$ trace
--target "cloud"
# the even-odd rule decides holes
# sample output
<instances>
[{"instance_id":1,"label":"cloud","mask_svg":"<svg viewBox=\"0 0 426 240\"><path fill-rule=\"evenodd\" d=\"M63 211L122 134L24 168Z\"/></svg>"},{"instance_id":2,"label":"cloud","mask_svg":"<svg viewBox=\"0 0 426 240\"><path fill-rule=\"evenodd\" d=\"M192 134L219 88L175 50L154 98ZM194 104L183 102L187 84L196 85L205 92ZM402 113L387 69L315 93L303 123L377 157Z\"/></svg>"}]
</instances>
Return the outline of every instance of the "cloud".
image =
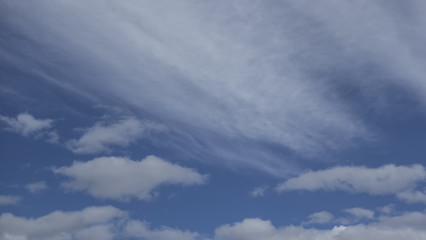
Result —
<instances>
[{"instance_id":1,"label":"cloud","mask_svg":"<svg viewBox=\"0 0 426 240\"><path fill-rule=\"evenodd\" d=\"M260 197L264 196L265 192L268 188L267 186L260 186L262 187L257 187L253 189L250 193L251 196L254 197Z\"/></svg>"},{"instance_id":2,"label":"cloud","mask_svg":"<svg viewBox=\"0 0 426 240\"><path fill-rule=\"evenodd\" d=\"M399 192L397 195L398 198L408 203L422 203L426 204L426 194L424 191L408 190L407 191Z\"/></svg>"},{"instance_id":3,"label":"cloud","mask_svg":"<svg viewBox=\"0 0 426 240\"><path fill-rule=\"evenodd\" d=\"M197 232L183 231L178 229L167 227L163 227L159 229L151 229L148 223L139 221L132 220L134 221L129 221L123 231L124 235L136 238L147 240L192 240L201 239L201 237Z\"/></svg>"},{"instance_id":4,"label":"cloud","mask_svg":"<svg viewBox=\"0 0 426 240\"><path fill-rule=\"evenodd\" d=\"M121 210L111 206L93 206L77 211L68 212L60 211L56 211L38 218L32 218L18 217L9 213L0 214L0 240L63 240L67 239L84 240L108 240L128 238L135 239L158 240L200 240L202 236L195 232L183 231L165 226L157 229L152 228L149 223L136 220L129 219L127 212Z\"/></svg>"},{"instance_id":5,"label":"cloud","mask_svg":"<svg viewBox=\"0 0 426 240\"><path fill-rule=\"evenodd\" d=\"M415 188L417 183L425 180L426 176L426 172L423 166L419 165L405 166L397 166L390 164L378 168L356 167L352 166L340 167L336 167L326 170L312 171L300 174L299 177L291 178L278 185L276 189L280 192L297 190L316 191L320 190L333 191L344 191L352 193L367 193L373 195L397 194L408 189Z\"/></svg>"},{"instance_id":6,"label":"cloud","mask_svg":"<svg viewBox=\"0 0 426 240\"><path fill-rule=\"evenodd\" d=\"M3 205L14 205L18 204L21 200L21 198L17 196L9 195L0 195L0 206Z\"/></svg>"},{"instance_id":7,"label":"cloud","mask_svg":"<svg viewBox=\"0 0 426 240\"><path fill-rule=\"evenodd\" d=\"M222 225L215 230L214 240L256 240L260 239L267 240L292 239L303 240L350 240L354 239L377 240L392 240L407 239L418 240L425 239L426 233L424 226L426 223L426 214L419 212L413 212L400 215L400 216L380 218L378 222L367 224L362 224L347 226L336 226L330 229L321 229L311 228L307 229L299 226L287 226L276 228L270 221L257 218L251 218L232 224Z\"/></svg>"},{"instance_id":8,"label":"cloud","mask_svg":"<svg viewBox=\"0 0 426 240\"><path fill-rule=\"evenodd\" d=\"M329 223L334 218L332 214L326 211L319 211L321 212L317 212L310 215L308 217L309 220L305 222L303 222L304 225L315 224L322 224Z\"/></svg>"},{"instance_id":9,"label":"cloud","mask_svg":"<svg viewBox=\"0 0 426 240\"><path fill-rule=\"evenodd\" d=\"M4 122L7 126L6 130L20 134L23 136L29 136L33 134L39 133L44 130L48 130L48 129L52 128L53 120L49 119L37 119L35 118L31 115L27 113L19 113L16 118L12 118L3 116L0 116L0 120Z\"/></svg>"},{"instance_id":10,"label":"cloud","mask_svg":"<svg viewBox=\"0 0 426 240\"><path fill-rule=\"evenodd\" d=\"M204 184L208 176L200 174L195 170L170 163L154 156L149 156L140 161L134 161L126 158L114 157L100 157L87 162L75 162L69 167L63 167L52 169L55 173L67 176L73 180L61 184L65 189L75 191L85 191L94 197L103 199L126 200L132 197L142 200L148 200L152 198L152 191L163 185L181 185L186 186Z\"/></svg>"},{"instance_id":11,"label":"cloud","mask_svg":"<svg viewBox=\"0 0 426 240\"><path fill-rule=\"evenodd\" d=\"M355 145L359 142L372 140L374 133L361 117L356 115L352 105L345 100L335 99L343 93L338 90L349 84L362 93L367 89L378 89L376 81L360 81L364 78L348 79L348 72L363 73L371 58L361 54L369 52L363 49L376 50L367 43L380 41L378 33L393 27L381 28L393 23L375 17L389 14L386 10L380 11L376 3L367 3L372 6L367 13L362 4L338 3L332 0L314 4L286 2L282 3L259 2L253 5L233 1L205 2L195 5L191 1L167 2L158 1L147 3L133 1L116 4L93 1L80 1L53 3L43 0L31 6L32 12L15 3L7 3L10 10L8 26L11 30L29 38L36 43L49 46L56 54L53 58L62 59L65 55L73 68L57 71L48 71L51 79L59 85L67 84L66 89L82 89L103 100L113 99L136 108L145 114L162 120L165 125L182 133L172 143L187 155L196 152L214 154L211 158L231 166L247 166L277 174L288 168L288 163L281 157L284 151L304 157L311 157L331 151L338 151ZM26 66L35 64L25 59L16 60L21 50L17 47L10 50L6 49L3 57L10 62L22 62ZM43 59L46 53L34 48L30 54L38 64L48 67L52 59ZM361 31L367 26L357 24L366 19L374 19L374 30L368 29L368 35ZM340 9L351 9L367 18L358 19L357 14L343 15ZM359 35L347 37L347 29L358 28ZM334 26L343 17L351 27ZM270 144L279 147L280 151L264 151ZM362 45L356 45L353 39L366 38ZM392 34L391 42L404 44ZM233 139L232 144L223 144L222 139ZM183 135L195 141L181 141ZM14 12L20 12L20 18L15 17ZM252 146L249 150L245 147L247 142ZM378 94L365 94L372 98ZM35 28L46 34L35 32ZM189 142L191 151L186 150ZM330 8L336 11L326 13ZM378 54L387 53L374 51Z\"/></svg>"},{"instance_id":12,"label":"cloud","mask_svg":"<svg viewBox=\"0 0 426 240\"><path fill-rule=\"evenodd\" d=\"M25 188L32 193L38 193L42 191L47 189L48 187L48 186L44 181L41 181L32 183L26 185Z\"/></svg>"},{"instance_id":13,"label":"cloud","mask_svg":"<svg viewBox=\"0 0 426 240\"><path fill-rule=\"evenodd\" d=\"M101 123L97 123L93 126L87 129L79 139L73 139L67 142L67 147L75 153L82 154L91 154L111 151L111 147L114 146L126 147L140 138L149 131L158 130L163 129L160 125L148 122L138 120L134 118L128 118L109 125L105 125Z\"/></svg>"},{"instance_id":14,"label":"cloud","mask_svg":"<svg viewBox=\"0 0 426 240\"><path fill-rule=\"evenodd\" d=\"M230 224L221 225L215 229L214 235L210 238L199 233L165 226L154 228L147 222L127 218L129 213L110 206L92 206L79 211L66 212L62 211L56 211L41 217L35 218L18 217L9 213L0 214L0 240L7 240L36 240L47 239L51 240L58 239L95 240L129 239L163 240L254 240L262 239L269 240L291 239L304 240L350 240L354 239L377 240L397 240L401 239L420 240L426 238L426 231L423 227L426 223L426 214L422 212L406 212L396 216L381 216L366 224L349 225L345 226L341 225L330 228L307 228L292 225L279 227L275 227L271 221L257 218L249 218Z\"/></svg>"},{"instance_id":15,"label":"cloud","mask_svg":"<svg viewBox=\"0 0 426 240\"><path fill-rule=\"evenodd\" d=\"M349 209L344 209L344 212L351 214L353 216L358 219L362 219L363 218L368 219L372 219L374 216L374 211L372 211L367 209L359 208L347 208Z\"/></svg>"},{"instance_id":16,"label":"cloud","mask_svg":"<svg viewBox=\"0 0 426 240\"><path fill-rule=\"evenodd\" d=\"M44 216L37 218L27 218L14 216L13 214L7 213L0 215L0 239L5 240L13 240L24 239L39 240L70 239L87 240L91 239L100 240L112 240L113 230L112 224L117 220L125 218L127 213L111 206L105 206L101 207L88 207L80 211L68 212L56 211Z\"/></svg>"}]
</instances>

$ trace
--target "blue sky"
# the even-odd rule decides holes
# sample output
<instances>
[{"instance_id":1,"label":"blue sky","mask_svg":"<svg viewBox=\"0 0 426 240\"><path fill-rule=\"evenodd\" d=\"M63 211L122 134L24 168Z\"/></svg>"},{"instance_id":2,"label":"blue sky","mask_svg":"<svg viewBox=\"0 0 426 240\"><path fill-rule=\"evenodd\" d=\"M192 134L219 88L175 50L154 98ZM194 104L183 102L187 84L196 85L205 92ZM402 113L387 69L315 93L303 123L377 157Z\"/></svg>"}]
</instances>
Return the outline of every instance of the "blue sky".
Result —
<instances>
[{"instance_id":1,"label":"blue sky","mask_svg":"<svg viewBox=\"0 0 426 240\"><path fill-rule=\"evenodd\" d=\"M261 239L339 240L354 239L426 239L426 170L424 165L426 121L425 41L426 3L420 0L406 1L220 1L22 1L0 0L0 160L0 240L76 239L216 240Z\"/></svg>"}]
</instances>

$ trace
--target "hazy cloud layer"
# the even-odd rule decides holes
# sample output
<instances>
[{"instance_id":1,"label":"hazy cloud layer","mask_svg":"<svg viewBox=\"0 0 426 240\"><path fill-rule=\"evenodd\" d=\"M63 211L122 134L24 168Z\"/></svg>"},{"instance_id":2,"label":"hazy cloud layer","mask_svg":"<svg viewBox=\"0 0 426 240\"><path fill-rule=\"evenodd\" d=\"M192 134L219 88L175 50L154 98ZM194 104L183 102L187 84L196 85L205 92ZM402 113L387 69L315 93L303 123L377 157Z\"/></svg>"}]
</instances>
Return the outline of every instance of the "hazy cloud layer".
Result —
<instances>
[{"instance_id":1,"label":"hazy cloud layer","mask_svg":"<svg viewBox=\"0 0 426 240\"><path fill-rule=\"evenodd\" d=\"M111 147L115 146L126 147L133 143L138 139L144 136L148 132L163 129L160 125L148 122L140 121L133 118L128 118L109 125L97 123L93 126L85 130L82 136L78 139L69 140L67 143L68 148L75 153L82 154L91 154L105 152L109 152Z\"/></svg>"},{"instance_id":2,"label":"hazy cloud layer","mask_svg":"<svg viewBox=\"0 0 426 240\"><path fill-rule=\"evenodd\" d=\"M144 159L139 161L134 161L126 158L114 157L104 157L96 158L87 162L75 162L69 167L62 167L53 169L54 172L71 178L71 181L62 183L62 186L66 189L74 191L84 191L96 198L124 200L134 197L141 200L148 200L152 198L152 191L163 185L179 185L186 186L204 184L208 176L203 175L192 169L183 167L163 160L154 156L149 156Z\"/></svg>"},{"instance_id":3,"label":"hazy cloud layer","mask_svg":"<svg viewBox=\"0 0 426 240\"><path fill-rule=\"evenodd\" d=\"M276 188L279 192L286 191L300 190L313 191L323 190L328 191L344 191L352 193L367 193L373 195L379 195L392 194L396 195L416 187L419 182L425 181L426 177L426 171L422 165L402 166L396 166L392 164L376 168L358 167L352 166L340 167L342 166L331 168L326 170L312 171L300 174L299 177L291 178L280 184Z\"/></svg>"}]
</instances>

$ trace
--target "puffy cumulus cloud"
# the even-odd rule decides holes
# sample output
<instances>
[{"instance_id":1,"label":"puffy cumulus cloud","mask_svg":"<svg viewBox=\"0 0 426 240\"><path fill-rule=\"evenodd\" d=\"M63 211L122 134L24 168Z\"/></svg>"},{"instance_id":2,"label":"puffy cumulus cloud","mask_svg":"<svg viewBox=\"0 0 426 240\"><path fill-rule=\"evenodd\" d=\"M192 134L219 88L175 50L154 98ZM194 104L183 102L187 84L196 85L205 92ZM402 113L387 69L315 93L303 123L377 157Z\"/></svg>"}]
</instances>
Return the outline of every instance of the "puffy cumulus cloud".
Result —
<instances>
[{"instance_id":1,"label":"puffy cumulus cloud","mask_svg":"<svg viewBox=\"0 0 426 240\"><path fill-rule=\"evenodd\" d=\"M195 170L177 165L166 161L154 156L149 156L140 161L133 161L127 158L113 157L100 157L87 162L75 162L69 167L62 167L53 169L54 172L72 178L70 182L65 182L61 185L66 189L74 191L84 191L97 198L121 200L127 200L132 197L135 197L142 200L147 200L151 199L153 190L162 185L184 185L182 186L205 184L208 175L202 175Z\"/></svg>"},{"instance_id":2,"label":"puffy cumulus cloud","mask_svg":"<svg viewBox=\"0 0 426 240\"><path fill-rule=\"evenodd\" d=\"M104 152L109 152L111 147L114 146L126 147L140 138L149 131L164 129L160 125L149 122L138 120L134 118L128 118L109 125L97 123L93 126L85 130L82 136L78 139L73 139L67 142L67 146L72 152L80 154L90 154Z\"/></svg>"},{"instance_id":3,"label":"puffy cumulus cloud","mask_svg":"<svg viewBox=\"0 0 426 240\"><path fill-rule=\"evenodd\" d=\"M376 240L397 240L402 239L421 240L426 238L426 231L424 227L426 223L426 213L415 212L413 213L406 213L400 216L392 217L386 217L380 218L377 222L369 224L362 224L347 226L336 226L330 229L325 229L305 228L298 226L288 226L276 228L270 221L256 218L248 219L233 224L229 224L221 226L215 230L214 240L259 240L257 239L272 240L290 239L299 240L351 240L355 239Z\"/></svg>"},{"instance_id":4,"label":"puffy cumulus cloud","mask_svg":"<svg viewBox=\"0 0 426 240\"><path fill-rule=\"evenodd\" d=\"M345 191L353 193L367 193L373 195L398 194L409 189L415 188L418 182L424 181L426 177L426 172L423 166L419 165L405 166L397 166L390 164L378 168L374 168L347 166L343 167L340 166L325 170L313 171L302 174L295 178L291 178L280 184L276 188L279 192L286 191L298 190L315 191L319 190L336 191Z\"/></svg>"},{"instance_id":5,"label":"puffy cumulus cloud","mask_svg":"<svg viewBox=\"0 0 426 240\"><path fill-rule=\"evenodd\" d=\"M163 227L159 229L151 229L148 223L139 221L132 220L134 221L129 221L123 231L123 234L126 236L147 240L192 240L201 239L201 235L195 232L183 231L175 228Z\"/></svg>"},{"instance_id":6,"label":"puffy cumulus cloud","mask_svg":"<svg viewBox=\"0 0 426 240\"><path fill-rule=\"evenodd\" d=\"M24 136L28 136L34 134L39 133L44 130L48 130L48 129L52 128L53 120L49 119L37 119L35 118L31 115L27 113L19 113L16 118L12 118L4 116L0 116L0 120L6 124L7 125L6 130L14 132L20 134ZM50 134L54 134L54 131L53 133Z\"/></svg>"},{"instance_id":7,"label":"puffy cumulus cloud","mask_svg":"<svg viewBox=\"0 0 426 240\"><path fill-rule=\"evenodd\" d=\"M332 214L326 211L321 211L312 214L308 216L308 221L302 223L305 225L314 224L322 224L329 223L334 218Z\"/></svg>"},{"instance_id":8,"label":"puffy cumulus cloud","mask_svg":"<svg viewBox=\"0 0 426 240\"><path fill-rule=\"evenodd\" d=\"M37 218L27 218L14 216L13 214L7 213L0 215L0 239L3 240L60 240L70 239L83 240L109 240L113 239L114 233L113 225L120 219L126 219L127 213L111 206L104 206L102 207L88 207L80 211L68 212L56 211L44 216Z\"/></svg>"},{"instance_id":9,"label":"puffy cumulus cloud","mask_svg":"<svg viewBox=\"0 0 426 240\"><path fill-rule=\"evenodd\" d=\"M48 185L44 181L40 181L38 182L30 183L25 186L26 189L32 193L38 193L44 190L48 189Z\"/></svg>"},{"instance_id":10,"label":"puffy cumulus cloud","mask_svg":"<svg viewBox=\"0 0 426 240\"><path fill-rule=\"evenodd\" d=\"M0 195L0 206L3 205L14 205L18 204L21 200L21 198L17 196L9 195Z\"/></svg>"}]
</instances>

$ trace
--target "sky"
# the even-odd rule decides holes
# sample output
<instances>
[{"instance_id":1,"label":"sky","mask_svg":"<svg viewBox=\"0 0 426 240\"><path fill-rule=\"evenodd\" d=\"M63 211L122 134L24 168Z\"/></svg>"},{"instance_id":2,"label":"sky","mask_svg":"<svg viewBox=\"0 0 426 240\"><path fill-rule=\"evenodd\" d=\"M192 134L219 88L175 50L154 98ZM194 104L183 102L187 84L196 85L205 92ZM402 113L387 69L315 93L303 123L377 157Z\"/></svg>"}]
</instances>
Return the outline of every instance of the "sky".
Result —
<instances>
[{"instance_id":1,"label":"sky","mask_svg":"<svg viewBox=\"0 0 426 240\"><path fill-rule=\"evenodd\" d=\"M367 240L426 239L426 144L426 31L426 2L421 0L358 0L203 1L195 0L172 1L26 0L0 0L0 240L273 240L284 239L307 240Z\"/></svg>"}]
</instances>

